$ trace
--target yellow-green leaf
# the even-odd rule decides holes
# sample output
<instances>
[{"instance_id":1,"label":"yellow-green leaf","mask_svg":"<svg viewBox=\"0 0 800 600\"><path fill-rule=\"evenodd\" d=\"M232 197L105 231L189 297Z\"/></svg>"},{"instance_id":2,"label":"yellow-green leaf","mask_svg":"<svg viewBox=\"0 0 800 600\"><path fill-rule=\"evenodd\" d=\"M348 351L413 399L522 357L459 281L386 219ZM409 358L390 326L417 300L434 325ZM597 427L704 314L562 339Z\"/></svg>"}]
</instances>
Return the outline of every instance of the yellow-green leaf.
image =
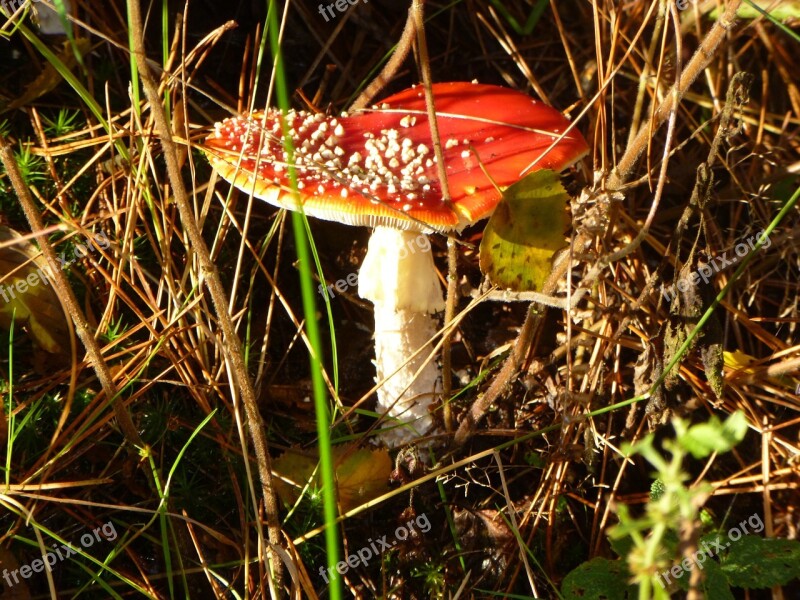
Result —
<instances>
[{"instance_id":1,"label":"yellow-green leaf","mask_svg":"<svg viewBox=\"0 0 800 600\"><path fill-rule=\"evenodd\" d=\"M759 360L737 349L731 352L726 351L723 353L724 361L724 366L734 372L739 372L751 376L755 376L763 367L756 368L751 365ZM793 390L800 388L800 380L785 375L771 376L767 375L766 380L775 385L786 387Z\"/></svg>"},{"instance_id":2,"label":"yellow-green leaf","mask_svg":"<svg viewBox=\"0 0 800 600\"><path fill-rule=\"evenodd\" d=\"M50 353L59 354L67 351L69 347L69 333L67 321L57 294L52 288L50 271L39 251L32 243L25 241L19 233L5 226L0 226L0 328L9 330L13 318L16 328L25 328L38 346Z\"/></svg>"},{"instance_id":3,"label":"yellow-green leaf","mask_svg":"<svg viewBox=\"0 0 800 600\"><path fill-rule=\"evenodd\" d=\"M382 495L388 491L388 482L392 467L392 462L386 449L375 450L363 449L357 450L344 446L335 446L332 451L335 468L339 502L342 510L347 511ZM284 503L291 504L297 501L303 488L313 475L318 463L318 457L303 455L290 451L277 458L273 463L273 470L278 476L276 480L276 490ZM319 489L321 485L318 472L311 483L311 488Z\"/></svg>"},{"instance_id":4,"label":"yellow-green leaf","mask_svg":"<svg viewBox=\"0 0 800 600\"><path fill-rule=\"evenodd\" d=\"M552 258L556 251L565 246L564 235L569 223L566 211L568 196L560 182L558 174L550 170L541 170L533 173L506 189L484 232L480 248L480 268L492 284L515 291L537 291L541 289L551 270Z\"/></svg>"}]
</instances>

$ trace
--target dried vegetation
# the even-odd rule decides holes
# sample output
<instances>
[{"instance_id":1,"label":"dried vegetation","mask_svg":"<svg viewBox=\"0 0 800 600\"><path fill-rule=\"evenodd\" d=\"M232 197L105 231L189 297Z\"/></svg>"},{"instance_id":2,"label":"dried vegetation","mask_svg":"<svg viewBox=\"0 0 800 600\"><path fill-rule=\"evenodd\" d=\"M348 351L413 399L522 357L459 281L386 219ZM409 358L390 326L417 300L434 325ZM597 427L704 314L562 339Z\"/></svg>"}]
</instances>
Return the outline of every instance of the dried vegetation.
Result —
<instances>
[{"instance_id":1,"label":"dried vegetation","mask_svg":"<svg viewBox=\"0 0 800 600\"><path fill-rule=\"evenodd\" d=\"M435 81L472 79L523 89L570 114L594 150L567 178L574 197L568 249L556 258L543 305L495 294L480 302L479 223L460 236L455 330L452 336L453 426L427 468L412 452L397 456L393 492L349 514L341 526L346 556L424 513L433 525L344 575L345 593L367 598L531 596L552 597L566 573L595 556L612 556L605 533L621 503L639 510L650 492L650 467L639 459L625 460L620 448L652 431L667 437L674 414L697 422L743 410L750 432L733 452L684 465L693 481L714 486L705 506L720 523L762 514L768 536L796 538L798 525L800 256L796 207L768 230L799 185L800 44L764 18L731 19L739 1L719 2L718 17L710 17L711 2L690 2L683 12L672 2L544 2L467 0L453 3L428 2L425 11L430 73ZM319 497L314 489L290 512L263 511L271 487L258 481L265 457L254 451L234 357L242 351L272 457L288 448L314 449L315 430L307 347L292 233L283 214L218 181L190 143L201 141L214 121L265 104L270 77L268 52L261 55L265 10L246 4L190 1L184 6L148 5L146 46L161 98L166 98L187 205L181 207L146 94L131 85L126 5L75 0L74 35L86 52L78 63L67 45L49 42L97 105L94 112L18 30L2 43L5 156L12 151L56 255L75 258L60 284L75 290L72 311L83 315L76 334L97 339L87 352L67 329L48 352L28 326L3 324L2 356L4 468L1 563L17 569L39 555L34 528L74 543L100 524L113 520L121 539L86 550L101 562L113 546L119 554L102 567L85 559L24 580L12 591L90 597L129 596L268 597L266 536L286 547L283 581L295 597L326 597ZM286 76L297 108L344 110L373 78L402 32L408 7L396 1L364 0L325 20L313 3L291 3L283 38ZM326 330L325 380L336 408L334 442L367 442L372 424L371 311L352 289L331 299L332 331ZM326 278L334 282L358 270L368 231L312 221L311 231ZM205 286L209 273L184 218L188 209L199 227L227 298L221 306ZM31 232L6 175L0 181L0 219L5 227ZM412 53L381 94L389 94L422 80ZM743 268L719 260L764 230L769 231ZM434 242L443 278L447 276L446 242ZM226 306L239 339L234 340L219 319ZM111 244L75 252L101 233ZM76 115L70 127L53 127L63 112ZM687 340L712 305L699 336ZM0 285L9 285L15 272L0 273ZM707 283L692 275L712 270Z\"/></svg>"}]
</instances>

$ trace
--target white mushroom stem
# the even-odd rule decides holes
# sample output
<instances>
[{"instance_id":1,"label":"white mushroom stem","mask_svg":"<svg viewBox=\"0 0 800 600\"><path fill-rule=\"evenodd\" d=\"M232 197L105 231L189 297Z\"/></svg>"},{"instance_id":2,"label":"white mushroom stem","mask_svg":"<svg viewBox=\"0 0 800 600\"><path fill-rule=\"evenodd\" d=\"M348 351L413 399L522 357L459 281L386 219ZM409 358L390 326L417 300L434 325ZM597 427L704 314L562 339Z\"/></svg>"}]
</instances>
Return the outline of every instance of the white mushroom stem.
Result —
<instances>
[{"instance_id":1,"label":"white mushroom stem","mask_svg":"<svg viewBox=\"0 0 800 600\"><path fill-rule=\"evenodd\" d=\"M430 408L434 400L441 392L439 368L435 360L429 358L433 346L430 341L437 331L437 321L430 314L444 309L444 299L433 261L430 242L426 234L399 230L384 226L376 227L369 241L367 253L359 274L359 296L374 302L377 382L382 384L378 390L377 411L396 420L382 437L387 446L395 447L411 442L426 433L433 425Z\"/></svg>"}]
</instances>

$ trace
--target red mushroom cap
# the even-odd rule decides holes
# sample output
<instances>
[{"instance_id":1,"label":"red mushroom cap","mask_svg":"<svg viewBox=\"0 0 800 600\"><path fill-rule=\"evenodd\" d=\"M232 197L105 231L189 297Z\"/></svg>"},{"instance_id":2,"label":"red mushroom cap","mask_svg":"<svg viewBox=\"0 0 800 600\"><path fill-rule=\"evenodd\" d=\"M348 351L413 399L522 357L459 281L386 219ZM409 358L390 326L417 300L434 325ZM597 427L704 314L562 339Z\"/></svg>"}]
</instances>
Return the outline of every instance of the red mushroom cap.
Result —
<instances>
[{"instance_id":1,"label":"red mushroom cap","mask_svg":"<svg viewBox=\"0 0 800 600\"><path fill-rule=\"evenodd\" d=\"M579 132L573 129L545 154L546 150L571 124L560 112L520 92L497 86L458 82L433 84L438 125L452 202L443 202L422 86L416 86L385 99L379 107L337 117L291 110L285 115L293 139L300 200L307 215L349 224L373 226L384 225L405 229L446 231L463 227L490 215L501 197L495 186L505 188L520 179L528 167L561 171L588 153L588 146ZM241 189L280 207L297 210L289 184L279 111L271 110L244 117L229 118L217 124L202 148L222 177Z\"/></svg>"}]
</instances>

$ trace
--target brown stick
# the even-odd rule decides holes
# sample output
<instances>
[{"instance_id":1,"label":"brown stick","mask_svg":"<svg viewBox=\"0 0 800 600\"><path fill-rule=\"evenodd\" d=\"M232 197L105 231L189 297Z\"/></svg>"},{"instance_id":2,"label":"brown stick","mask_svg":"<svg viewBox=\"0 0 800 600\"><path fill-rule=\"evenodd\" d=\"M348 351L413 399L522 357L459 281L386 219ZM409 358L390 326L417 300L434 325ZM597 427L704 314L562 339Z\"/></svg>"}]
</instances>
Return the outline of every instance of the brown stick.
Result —
<instances>
[{"instance_id":1,"label":"brown stick","mask_svg":"<svg viewBox=\"0 0 800 600\"><path fill-rule=\"evenodd\" d=\"M357 98L349 108L348 110L353 111L361 109L367 106L370 102L385 86L392 78L402 64L411 49L414 39L416 30L413 7L409 10L409 14L399 41L393 54L380 73Z\"/></svg>"},{"instance_id":2,"label":"brown stick","mask_svg":"<svg viewBox=\"0 0 800 600\"><path fill-rule=\"evenodd\" d=\"M271 565L270 590L274 598L278 596L277 590L282 589L283 569L281 559L275 549L280 547L282 542L281 529L278 520L278 504L272 481L268 445L254 390L242 352L242 345L229 312L227 295L195 219L193 209L184 185L178 164L178 152L164 113L156 84L146 58L140 3L136 1L129 1L130 26L134 44L133 50L155 125L155 130L161 141L169 179L184 229L199 263L202 278L206 285L217 313L224 340L223 349L226 359L231 368L232 382L239 390L244 406L262 487L270 543L267 550ZM232 397L237 397L232 389Z\"/></svg>"},{"instance_id":3,"label":"brown stick","mask_svg":"<svg viewBox=\"0 0 800 600\"><path fill-rule=\"evenodd\" d=\"M426 99L426 105L435 155L437 159L437 168L442 194L442 202L449 203L451 199L437 121L432 85L429 56L424 28L424 0L412 0L411 14L416 32L422 78ZM447 295L444 317L444 329L448 332L444 335L442 349L442 400L445 431L452 432L453 428L452 411L450 401L452 390L452 357L451 330L448 326L454 319L456 307L457 279L457 247L454 237L448 237L448 262Z\"/></svg>"},{"instance_id":4,"label":"brown stick","mask_svg":"<svg viewBox=\"0 0 800 600\"><path fill-rule=\"evenodd\" d=\"M725 11L707 34L685 68L680 79L673 87L653 115L652 122L643 125L628 147L609 178L607 186L611 190L618 190L627 180L641 155L644 151L656 129L661 126L694 81L709 64L726 33L731 30L736 21L736 12L741 4L741 0L732 0L728 5Z\"/></svg>"}]
</instances>

